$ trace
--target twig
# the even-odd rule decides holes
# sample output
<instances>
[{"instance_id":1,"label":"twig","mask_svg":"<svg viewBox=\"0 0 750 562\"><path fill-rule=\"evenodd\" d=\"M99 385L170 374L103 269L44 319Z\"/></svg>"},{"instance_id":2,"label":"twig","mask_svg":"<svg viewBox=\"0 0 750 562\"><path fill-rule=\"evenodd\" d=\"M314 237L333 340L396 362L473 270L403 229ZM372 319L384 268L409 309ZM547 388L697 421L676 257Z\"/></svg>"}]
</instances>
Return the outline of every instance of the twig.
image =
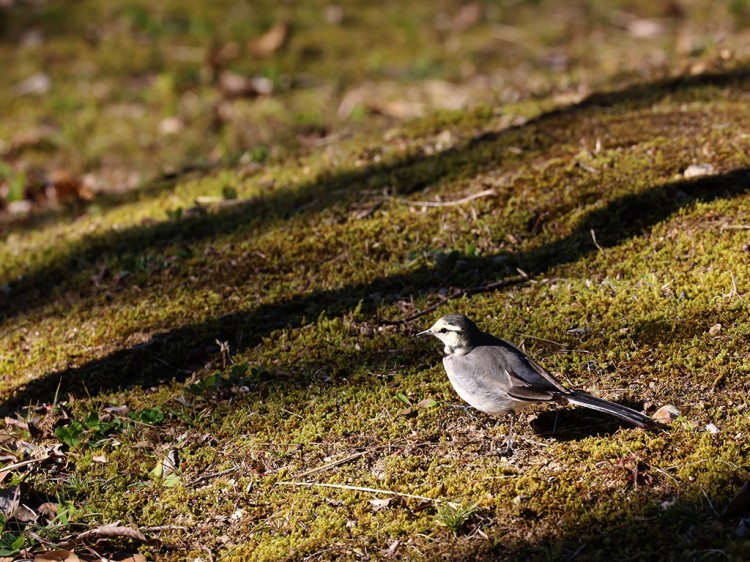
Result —
<instances>
[{"instance_id":1,"label":"twig","mask_svg":"<svg viewBox=\"0 0 750 562\"><path fill-rule=\"evenodd\" d=\"M403 493L387 490L364 487L335 484L305 482L283 481L275 483L278 485L282 485L304 487L323 487L379 494L383 494L412 499L417 499L423 501L438 503L442 503L442 500L416 495Z\"/></svg>"},{"instance_id":2,"label":"twig","mask_svg":"<svg viewBox=\"0 0 750 562\"><path fill-rule=\"evenodd\" d=\"M204 475L199 477L192 481L187 485L193 486L204 481L222 476L230 473L237 472L238 468L236 466L231 468L227 469L217 472Z\"/></svg>"},{"instance_id":3,"label":"twig","mask_svg":"<svg viewBox=\"0 0 750 562\"><path fill-rule=\"evenodd\" d=\"M145 532L159 532L169 530L177 530L188 531L189 529L188 527L175 525L161 525L158 526L139 527L140 531Z\"/></svg>"},{"instance_id":4,"label":"twig","mask_svg":"<svg viewBox=\"0 0 750 562\"><path fill-rule=\"evenodd\" d=\"M390 323L399 324L408 323L431 312L450 301L460 297L467 296L484 292L488 292L500 288L525 283L530 281L530 277L524 276L496 282L481 286L467 289L458 290L452 294L433 305L429 307L400 320Z\"/></svg>"},{"instance_id":5,"label":"twig","mask_svg":"<svg viewBox=\"0 0 750 562\"><path fill-rule=\"evenodd\" d=\"M593 242L597 249L601 252L604 252L603 248L599 245L596 239L595 230L592 228L590 231Z\"/></svg>"},{"instance_id":6,"label":"twig","mask_svg":"<svg viewBox=\"0 0 750 562\"><path fill-rule=\"evenodd\" d=\"M199 208L205 208L209 207L214 208L224 208L235 207L258 202L256 198L242 198L226 199L222 197L200 196L195 198L195 206Z\"/></svg>"},{"instance_id":7,"label":"twig","mask_svg":"<svg viewBox=\"0 0 750 562\"><path fill-rule=\"evenodd\" d=\"M51 458L48 455L48 457L33 459L28 460L9 465L5 467L0 467L0 472L3 472L17 469L18 468L39 462L43 462Z\"/></svg>"},{"instance_id":8,"label":"twig","mask_svg":"<svg viewBox=\"0 0 750 562\"><path fill-rule=\"evenodd\" d=\"M48 540L29 529L27 529L23 532L33 539L44 545L55 548L56 549L60 548L60 544L52 542Z\"/></svg>"},{"instance_id":9,"label":"twig","mask_svg":"<svg viewBox=\"0 0 750 562\"><path fill-rule=\"evenodd\" d=\"M355 214L355 218L361 220L366 219L370 217L384 204L384 200L380 200L368 209Z\"/></svg>"},{"instance_id":10,"label":"twig","mask_svg":"<svg viewBox=\"0 0 750 562\"><path fill-rule=\"evenodd\" d=\"M460 205L482 197L492 196L497 194L494 189L490 188L467 196L457 200L441 202L443 201L404 201L411 206L434 207L444 207Z\"/></svg>"},{"instance_id":11,"label":"twig","mask_svg":"<svg viewBox=\"0 0 750 562\"><path fill-rule=\"evenodd\" d=\"M66 549L89 540L97 540L103 538L116 538L123 537L147 544L148 540L140 531L131 527L121 526L118 521L79 533L59 543L60 548Z\"/></svg>"},{"instance_id":12,"label":"twig","mask_svg":"<svg viewBox=\"0 0 750 562\"><path fill-rule=\"evenodd\" d=\"M385 449L397 446L402 447L407 444L398 441L397 443L388 443L390 444L372 447L363 451L351 454L343 458L308 470L294 476L295 478L299 479L321 471L341 465L350 462L367 454L378 450ZM420 443L411 445L418 447L428 445L432 445L432 443Z\"/></svg>"},{"instance_id":13,"label":"twig","mask_svg":"<svg viewBox=\"0 0 750 562\"><path fill-rule=\"evenodd\" d=\"M356 459L364 455L373 450L374 449L363 451L356 453L350 455L341 459L310 469L295 476L297 478L302 478L321 471L341 465ZM376 448L382 448L381 446Z\"/></svg>"}]
</instances>

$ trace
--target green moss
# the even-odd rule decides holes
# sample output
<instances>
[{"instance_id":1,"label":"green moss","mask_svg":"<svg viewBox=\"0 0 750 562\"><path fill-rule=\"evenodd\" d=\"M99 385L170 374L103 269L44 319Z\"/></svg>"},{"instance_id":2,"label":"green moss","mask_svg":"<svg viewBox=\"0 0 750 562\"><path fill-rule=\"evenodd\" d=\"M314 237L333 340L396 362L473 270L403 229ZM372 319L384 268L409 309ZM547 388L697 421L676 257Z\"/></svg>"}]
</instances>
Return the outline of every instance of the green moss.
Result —
<instances>
[{"instance_id":1,"label":"green moss","mask_svg":"<svg viewBox=\"0 0 750 562\"><path fill-rule=\"evenodd\" d=\"M67 451L66 461L23 474L34 494L64 497L90 526L119 520L163 528L150 555L160 559L199 558L209 551L230 560L353 559L382 556L391 548L403 559L702 558L720 550L731 559L747 558L747 545L716 519L747 471L746 346L748 179L743 141L749 124L746 70L739 66L701 75L627 83L637 53L615 32L603 7L588 6L585 18L614 34L611 44L578 32L569 10L541 17L533 6L486 7L482 21L464 34L441 29L432 5L344 9L345 26L323 22L321 7L205 5L187 14L175 4L87 3L61 14L50 3L12 13L20 29L32 22L50 36L38 51L13 52L9 83L23 80L47 50L58 50L48 69L56 86L46 98L20 98L0 89L9 116L0 126L2 138L56 114L55 158L97 175L114 166L142 175L140 188L98 196L87 209L47 209L25 222L4 223L0 260L0 400L5 415L34 418L28 404L63 402L73 418L123 403L133 411L159 406L166 420L151 427L132 424L96 449L86 441ZM620 427L580 410L542 411L519 418L516 456L499 456L508 426L452 407L458 401L441 369L439 346L411 335L449 310L469 313L485 329L520 344L569 384L647 409L675 403L683 415L668 431L647 433ZM502 43L509 54L528 44L527 70L489 65L485 73L504 72L507 88L471 94L467 111L444 108L408 122L365 112L351 123L336 113L344 94L364 80L411 88L425 76L458 77L491 56L509 26L518 26L519 40ZM214 132L208 120L219 97L193 53L204 55L211 36L244 44L283 17L292 23L291 43L267 60L238 59L232 70L271 76L277 89L273 98L233 101L234 118ZM587 53L594 95L578 104L560 96L576 83L576 66L557 74L533 61L553 44L569 41L570 52ZM518 275L518 268L530 276L528 282L452 300L410 324L392 322L439 302L445 295ZM445 501L476 507L454 533L435 522ZM221 197L232 189L245 204L194 209L197 197ZM180 459L173 482L153 475L153 469L173 449ZM100 37L55 35L53 29L76 31L88 17L103 22ZM164 170L194 163L193 156L220 167L151 180ZM70 62L98 69L83 95L75 87ZM175 114L187 123L179 137L161 137L157 121ZM714 175L686 180L681 174L692 163L711 163ZM22 436L36 445L54 446L53 430L40 424L39 432ZM49 167L50 154L34 148L23 158ZM494 193L463 204L445 204L492 187ZM626 8L651 17L652 4L630 3ZM51 411L54 424L68 424L60 410ZM432 408L415 407L427 397L438 401ZM218 342L228 342L231 357L220 353ZM343 57L366 47L368 57Z\"/></svg>"}]
</instances>

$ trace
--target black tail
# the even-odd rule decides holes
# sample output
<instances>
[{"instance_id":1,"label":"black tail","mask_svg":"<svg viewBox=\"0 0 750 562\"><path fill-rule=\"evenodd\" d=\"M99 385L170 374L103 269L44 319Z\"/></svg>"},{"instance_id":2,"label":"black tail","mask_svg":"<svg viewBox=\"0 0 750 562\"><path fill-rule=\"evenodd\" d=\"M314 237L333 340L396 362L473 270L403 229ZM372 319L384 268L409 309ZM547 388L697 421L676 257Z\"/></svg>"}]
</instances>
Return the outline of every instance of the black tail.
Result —
<instances>
[{"instance_id":1,"label":"black tail","mask_svg":"<svg viewBox=\"0 0 750 562\"><path fill-rule=\"evenodd\" d=\"M626 421L640 428L648 428L656 426L656 422L647 416L632 409L613 402L608 401L580 391L576 391L571 394L564 396L568 402L580 406L607 413Z\"/></svg>"}]
</instances>

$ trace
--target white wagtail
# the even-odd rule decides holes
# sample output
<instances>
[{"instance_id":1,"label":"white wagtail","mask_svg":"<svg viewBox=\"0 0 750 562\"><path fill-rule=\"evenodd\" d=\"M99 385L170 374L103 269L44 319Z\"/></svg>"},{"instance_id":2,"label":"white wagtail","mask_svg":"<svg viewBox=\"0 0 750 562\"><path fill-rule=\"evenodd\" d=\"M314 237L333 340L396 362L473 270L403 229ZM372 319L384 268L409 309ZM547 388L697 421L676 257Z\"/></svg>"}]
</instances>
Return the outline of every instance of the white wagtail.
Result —
<instances>
[{"instance_id":1,"label":"white wagtail","mask_svg":"<svg viewBox=\"0 0 750 562\"><path fill-rule=\"evenodd\" d=\"M511 418L506 450L512 451L512 440L513 424L516 412L538 403L548 403L573 404L608 413L642 428L648 428L657 425L652 419L634 410L580 391L568 389L529 356L507 342L481 330L466 315L450 314L441 318L430 328L416 335L430 334L440 339L444 346L445 355L443 362L448 377L459 396L479 411L495 416L510 414Z\"/></svg>"}]
</instances>

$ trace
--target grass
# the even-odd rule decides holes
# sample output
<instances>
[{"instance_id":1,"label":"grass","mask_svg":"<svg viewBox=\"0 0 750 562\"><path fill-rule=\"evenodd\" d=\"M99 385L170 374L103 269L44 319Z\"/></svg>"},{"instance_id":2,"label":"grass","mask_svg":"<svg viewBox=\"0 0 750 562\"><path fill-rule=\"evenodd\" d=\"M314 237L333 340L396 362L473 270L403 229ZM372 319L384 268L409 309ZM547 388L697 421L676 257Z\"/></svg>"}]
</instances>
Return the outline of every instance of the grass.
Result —
<instances>
[{"instance_id":1,"label":"grass","mask_svg":"<svg viewBox=\"0 0 750 562\"><path fill-rule=\"evenodd\" d=\"M66 82L39 101L12 98L19 116L3 123L2 137L50 112L72 123L54 134L55 151L23 153L23 166L71 158L80 173L106 174L102 154L115 154L117 168L145 174L140 188L104 191L82 208L42 207L33 216L4 221L0 251L0 406L6 416L0 443L9 463L51 457L13 470L1 480L3 489L23 484L23 501L36 511L45 500L58 504L58 518L2 522L0 547L46 549L29 531L52 543L114 520L137 525L158 542L143 544L116 537L104 550L137 549L155 559L277 560L386 558L421 559L744 559L748 542L736 536L737 521L718 517L747 475L747 265L748 181L746 135L750 122L747 67L720 55L721 45L685 54L675 64L704 65L702 73L653 67L635 80L625 62L635 49L673 43L672 33L636 45L622 32L596 52L583 49L594 38L574 27L530 23L544 8L514 7L504 19L489 9L474 32L453 32L470 54L433 50L440 22L422 25L425 8L384 7L389 19L363 8L341 30L357 54L359 44L372 45L366 56L312 56L315 47L332 54L341 46L325 44L313 8L259 10L248 31L212 4L180 18L177 8L91 2L109 50L81 56L81 38L68 43L62 30L79 30L81 12L68 10L54 26L55 2L11 13L18 30L34 21L67 61L113 61L95 77L114 88L97 105ZM579 409L539 410L518 419L515 456L501 456L507 424L451 407L458 402L442 370L438 344L411 337L446 312L465 312L483 328L521 345L569 384L652 412L673 403L682 414L667 432L641 432ZM589 62L572 64L561 74L532 65L524 75L537 86L500 88L461 111L445 109L402 121L391 116L334 117L322 93L337 75L336 100L361 81L424 84L425 76L460 77L459 59L481 62L500 21L509 21L528 39L529 61L558 43ZM209 82L200 82L201 64L177 64L166 56L175 46L205 48L212 37L245 42L283 16L296 23L293 39L280 54L254 64L282 88L269 100L237 100L233 119L216 135L196 117L174 145L150 131L156 116L213 100ZM505 280L518 283L452 300L413 322L399 321L455 292ZM609 29L615 15L595 4L578 3L596 29ZM268 131L233 137L253 115L281 116ZM598 68L590 96L571 99L566 84ZM199 169L183 169L193 151L205 155L220 143L228 153ZM101 111L139 105L131 121L100 122ZM298 140L320 121L331 138L317 145ZM304 78L302 66L321 84L283 88L285 73ZM155 73L145 88L117 89L123 78ZM25 77L35 55L16 54L10 72ZM682 174L692 164L712 164L712 174L689 179ZM294 105L313 90L319 104L302 116ZM368 23L387 22L399 30L398 42ZM416 53L390 69L391 49ZM684 28L692 29L702 5L694 3ZM495 192L458 205L453 202L488 189ZM114 48L120 38L132 49L127 58ZM629 8L643 17L657 17L645 6ZM714 13L705 26L723 23ZM161 174L166 164L180 173Z\"/></svg>"}]
</instances>

